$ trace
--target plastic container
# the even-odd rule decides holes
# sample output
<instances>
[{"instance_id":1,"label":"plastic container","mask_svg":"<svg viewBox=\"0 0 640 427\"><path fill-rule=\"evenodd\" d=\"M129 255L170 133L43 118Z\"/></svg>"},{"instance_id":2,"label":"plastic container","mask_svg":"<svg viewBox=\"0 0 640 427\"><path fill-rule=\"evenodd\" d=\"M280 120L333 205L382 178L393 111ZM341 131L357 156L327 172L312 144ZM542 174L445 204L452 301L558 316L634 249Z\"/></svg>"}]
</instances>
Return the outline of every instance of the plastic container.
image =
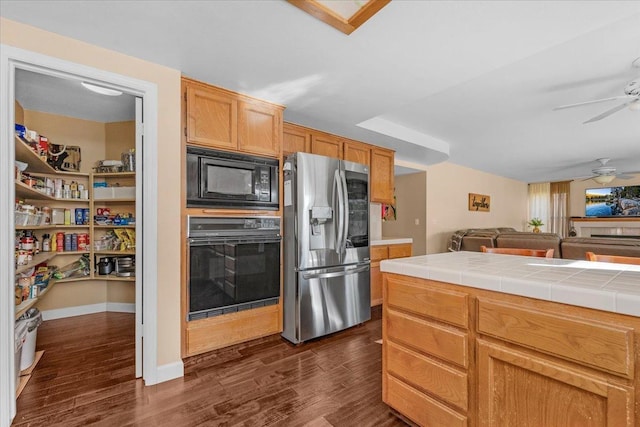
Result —
<instances>
[{"instance_id":1,"label":"plastic container","mask_svg":"<svg viewBox=\"0 0 640 427\"><path fill-rule=\"evenodd\" d=\"M34 363L37 333L37 328L42 322L42 313L36 308L31 308L22 316L18 319L18 323L24 323L27 331L22 350L20 361L20 370L24 370L30 367Z\"/></svg>"},{"instance_id":2,"label":"plastic container","mask_svg":"<svg viewBox=\"0 0 640 427\"><path fill-rule=\"evenodd\" d=\"M14 331L15 341L15 379L16 389L18 388L19 382L19 378L21 370L21 359L24 343L26 339L27 333L27 327L26 322L16 322Z\"/></svg>"}]
</instances>

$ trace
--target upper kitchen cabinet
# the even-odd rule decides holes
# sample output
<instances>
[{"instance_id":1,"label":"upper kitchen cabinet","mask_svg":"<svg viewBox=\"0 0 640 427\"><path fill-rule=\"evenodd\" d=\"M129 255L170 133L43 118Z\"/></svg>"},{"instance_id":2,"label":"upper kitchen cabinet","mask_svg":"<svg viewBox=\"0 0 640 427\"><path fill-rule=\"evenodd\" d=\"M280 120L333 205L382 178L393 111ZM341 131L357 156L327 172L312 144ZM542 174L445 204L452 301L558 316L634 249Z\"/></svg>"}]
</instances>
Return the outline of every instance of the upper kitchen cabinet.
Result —
<instances>
[{"instance_id":1,"label":"upper kitchen cabinet","mask_svg":"<svg viewBox=\"0 0 640 427\"><path fill-rule=\"evenodd\" d=\"M239 103L238 128L238 149L240 151L264 155L272 155L279 156L281 146L280 142L282 133L282 109L273 107L272 105L256 101L244 101Z\"/></svg>"},{"instance_id":2,"label":"upper kitchen cabinet","mask_svg":"<svg viewBox=\"0 0 640 427\"><path fill-rule=\"evenodd\" d=\"M237 147L237 132L238 122L237 118L238 104L237 99L224 91L194 85L186 83L186 135L188 143L204 145L226 149L233 149Z\"/></svg>"},{"instance_id":3,"label":"upper kitchen cabinet","mask_svg":"<svg viewBox=\"0 0 640 427\"><path fill-rule=\"evenodd\" d=\"M371 201L381 203L392 204L394 200L394 151L376 147L371 149L371 179Z\"/></svg>"},{"instance_id":4,"label":"upper kitchen cabinet","mask_svg":"<svg viewBox=\"0 0 640 427\"><path fill-rule=\"evenodd\" d=\"M283 128L283 154L285 157L293 153L300 152L304 152L311 153L311 134L309 129L290 123L284 123Z\"/></svg>"},{"instance_id":5,"label":"upper kitchen cabinet","mask_svg":"<svg viewBox=\"0 0 640 427\"><path fill-rule=\"evenodd\" d=\"M357 141L349 140L345 140L343 147L343 159L363 164L369 166L370 164L371 147L367 144L362 143Z\"/></svg>"},{"instance_id":6,"label":"upper kitchen cabinet","mask_svg":"<svg viewBox=\"0 0 640 427\"><path fill-rule=\"evenodd\" d=\"M343 140L338 136L322 132L313 131L311 135L311 153L335 158L342 159L343 147Z\"/></svg>"},{"instance_id":7,"label":"upper kitchen cabinet","mask_svg":"<svg viewBox=\"0 0 640 427\"><path fill-rule=\"evenodd\" d=\"M233 151L238 151L267 156L280 157L282 130L282 115L283 107L220 88L189 79L183 78L185 132L186 143Z\"/></svg>"}]
</instances>

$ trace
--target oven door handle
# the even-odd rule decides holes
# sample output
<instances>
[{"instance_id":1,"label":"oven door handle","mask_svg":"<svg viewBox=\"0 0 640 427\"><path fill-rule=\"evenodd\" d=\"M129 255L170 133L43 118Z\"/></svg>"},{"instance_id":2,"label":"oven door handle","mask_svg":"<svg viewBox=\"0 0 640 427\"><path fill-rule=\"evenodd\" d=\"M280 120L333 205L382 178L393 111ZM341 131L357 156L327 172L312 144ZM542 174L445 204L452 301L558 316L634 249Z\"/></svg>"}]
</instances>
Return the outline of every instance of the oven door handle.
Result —
<instances>
[{"instance_id":1,"label":"oven door handle","mask_svg":"<svg viewBox=\"0 0 640 427\"><path fill-rule=\"evenodd\" d=\"M197 247L202 246L206 246L214 244L247 244L270 243L281 243L281 237L269 237L265 238L261 237L251 237L249 238L189 238L188 241L189 246Z\"/></svg>"}]
</instances>

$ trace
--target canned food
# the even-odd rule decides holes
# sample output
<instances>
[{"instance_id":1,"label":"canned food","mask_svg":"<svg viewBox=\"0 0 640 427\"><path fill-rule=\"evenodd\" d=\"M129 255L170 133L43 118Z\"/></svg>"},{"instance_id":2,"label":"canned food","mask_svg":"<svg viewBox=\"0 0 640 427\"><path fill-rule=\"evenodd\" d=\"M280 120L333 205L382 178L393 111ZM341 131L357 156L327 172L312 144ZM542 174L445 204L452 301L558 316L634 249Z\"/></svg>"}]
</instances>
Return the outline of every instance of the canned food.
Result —
<instances>
[{"instance_id":1,"label":"canned food","mask_svg":"<svg viewBox=\"0 0 640 427\"><path fill-rule=\"evenodd\" d=\"M72 235L70 234L64 234L64 251L71 251L72 249Z\"/></svg>"},{"instance_id":2,"label":"canned food","mask_svg":"<svg viewBox=\"0 0 640 427\"><path fill-rule=\"evenodd\" d=\"M65 234L61 232L56 234L56 251L59 252L64 252Z\"/></svg>"},{"instance_id":3,"label":"canned food","mask_svg":"<svg viewBox=\"0 0 640 427\"><path fill-rule=\"evenodd\" d=\"M89 249L88 242L88 234L84 233L77 235L77 250L80 251L86 251Z\"/></svg>"},{"instance_id":4,"label":"canned food","mask_svg":"<svg viewBox=\"0 0 640 427\"><path fill-rule=\"evenodd\" d=\"M84 209L82 208L76 208L75 211L75 222L77 225L81 225L86 224L84 221Z\"/></svg>"},{"instance_id":5,"label":"canned food","mask_svg":"<svg viewBox=\"0 0 640 427\"><path fill-rule=\"evenodd\" d=\"M34 249L34 238L32 237L22 237L21 241L21 245L20 245L22 250L30 251Z\"/></svg>"}]
</instances>

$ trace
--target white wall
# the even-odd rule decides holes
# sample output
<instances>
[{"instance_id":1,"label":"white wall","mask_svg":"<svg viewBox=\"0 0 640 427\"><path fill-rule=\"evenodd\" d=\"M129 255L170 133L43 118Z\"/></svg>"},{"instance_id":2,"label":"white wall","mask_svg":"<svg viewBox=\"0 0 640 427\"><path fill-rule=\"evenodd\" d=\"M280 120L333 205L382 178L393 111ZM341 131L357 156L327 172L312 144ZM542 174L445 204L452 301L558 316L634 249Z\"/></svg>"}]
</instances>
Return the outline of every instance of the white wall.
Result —
<instances>
[{"instance_id":1,"label":"white wall","mask_svg":"<svg viewBox=\"0 0 640 427\"><path fill-rule=\"evenodd\" d=\"M432 166L427 169L427 253L438 253L446 251L447 240L454 231L467 228L496 227L512 227L520 231L526 231L527 207L527 183L490 174L450 163L446 162ZM468 210L468 193L489 195L491 199L490 212L477 212Z\"/></svg>"}]
</instances>

